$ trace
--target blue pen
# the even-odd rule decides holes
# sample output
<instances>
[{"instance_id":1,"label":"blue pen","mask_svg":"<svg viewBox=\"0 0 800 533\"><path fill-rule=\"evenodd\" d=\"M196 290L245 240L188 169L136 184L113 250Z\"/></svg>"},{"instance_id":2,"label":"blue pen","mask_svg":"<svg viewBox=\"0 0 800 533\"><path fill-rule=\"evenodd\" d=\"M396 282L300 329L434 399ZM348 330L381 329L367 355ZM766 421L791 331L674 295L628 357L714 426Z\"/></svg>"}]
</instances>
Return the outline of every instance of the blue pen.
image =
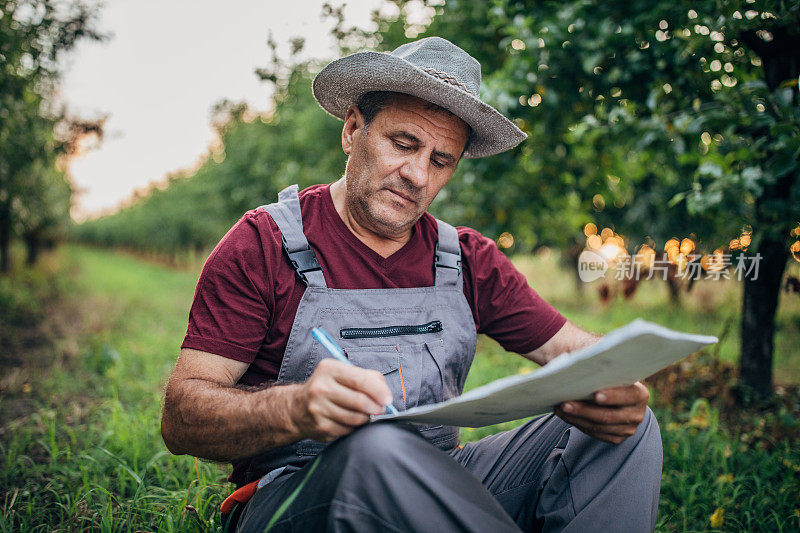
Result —
<instances>
[{"instance_id":1,"label":"blue pen","mask_svg":"<svg viewBox=\"0 0 800 533\"><path fill-rule=\"evenodd\" d=\"M333 357L342 362L352 365L352 363L346 356L343 350L336 343L330 335L323 328L313 328L311 334ZM396 415L399 413L391 403L386 408L389 413Z\"/></svg>"}]
</instances>

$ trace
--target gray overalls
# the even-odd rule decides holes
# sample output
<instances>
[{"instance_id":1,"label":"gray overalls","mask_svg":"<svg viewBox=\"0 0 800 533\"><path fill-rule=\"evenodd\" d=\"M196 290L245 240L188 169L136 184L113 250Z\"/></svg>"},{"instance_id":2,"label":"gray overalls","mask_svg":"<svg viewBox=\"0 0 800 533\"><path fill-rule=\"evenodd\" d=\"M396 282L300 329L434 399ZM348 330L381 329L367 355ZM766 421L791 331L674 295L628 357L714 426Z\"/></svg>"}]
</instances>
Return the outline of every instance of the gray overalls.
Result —
<instances>
[{"instance_id":1,"label":"gray overalls","mask_svg":"<svg viewBox=\"0 0 800 533\"><path fill-rule=\"evenodd\" d=\"M308 439L267 453L251 461L247 482L263 476L258 490L242 512L237 533L272 531L445 532L459 531L503 533L523 530L571 532L650 532L655 525L661 473L661 439L656 419L649 410L636 434L617 446L594 440L553 415L542 416L513 429L458 446L458 428L443 426L416 427L394 423L370 423L328 445ZM319 325L332 334L355 364L384 373L398 410L435 402L460 394L475 352L476 332L472 314L462 291L461 256L456 229L438 220L439 239L433 259L435 285L421 288L342 290L327 288L320 266L304 235L296 184L281 191L278 203L265 206L282 233L284 248L296 272L307 286L295 317L277 383L306 381L325 352L312 339L310 329Z\"/></svg>"},{"instance_id":2,"label":"gray overalls","mask_svg":"<svg viewBox=\"0 0 800 533\"><path fill-rule=\"evenodd\" d=\"M387 289L333 289L327 287L321 267L304 234L297 185L292 185L279 192L279 202L261 207L270 214L282 234L283 246L294 270L306 286L295 317L276 384L303 382L309 378L319 361L329 355L311 336L312 327L321 327L333 336L356 366L381 371L393 395L393 405L399 410L442 401L460 395L476 349L476 329L472 314L462 290L461 255L457 232L451 225L437 220L439 237L432 266L435 270L435 285L430 287ZM303 464L321 451L326 444L307 439L272 451L251 462L247 481L288 464ZM458 427L435 425L419 427L421 434L440 449L449 450L458 445Z\"/></svg>"}]
</instances>

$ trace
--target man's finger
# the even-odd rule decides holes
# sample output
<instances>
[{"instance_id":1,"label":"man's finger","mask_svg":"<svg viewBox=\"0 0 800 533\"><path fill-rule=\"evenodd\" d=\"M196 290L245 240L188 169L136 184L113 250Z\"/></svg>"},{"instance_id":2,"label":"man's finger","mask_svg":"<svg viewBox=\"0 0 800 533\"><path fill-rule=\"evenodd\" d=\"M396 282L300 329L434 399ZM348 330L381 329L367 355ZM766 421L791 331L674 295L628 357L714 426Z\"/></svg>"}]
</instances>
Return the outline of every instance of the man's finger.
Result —
<instances>
[{"instance_id":1,"label":"man's finger","mask_svg":"<svg viewBox=\"0 0 800 533\"><path fill-rule=\"evenodd\" d=\"M594 393L594 399L597 404L602 405L630 405L646 403L649 398L649 389L639 381L629 386L625 386L603 389Z\"/></svg>"},{"instance_id":2,"label":"man's finger","mask_svg":"<svg viewBox=\"0 0 800 533\"><path fill-rule=\"evenodd\" d=\"M327 399L332 403L344 409L368 415L384 414L385 406L377 402L370 396L358 390L343 384L336 380L333 385Z\"/></svg>"},{"instance_id":3,"label":"man's finger","mask_svg":"<svg viewBox=\"0 0 800 533\"><path fill-rule=\"evenodd\" d=\"M612 425L631 425L638 426L644 418L644 409L642 404L636 405L615 406L611 407L595 405L591 403L578 401L566 402L560 406L560 410L572 419L578 419L590 424L595 424L611 426Z\"/></svg>"},{"instance_id":4,"label":"man's finger","mask_svg":"<svg viewBox=\"0 0 800 533\"><path fill-rule=\"evenodd\" d=\"M370 419L368 414L360 411L355 411L339 405L332 401L326 404L324 408L324 416L330 420L342 426L354 428L369 422Z\"/></svg>"},{"instance_id":5,"label":"man's finger","mask_svg":"<svg viewBox=\"0 0 800 533\"><path fill-rule=\"evenodd\" d=\"M344 425L329 419L326 419L317 426L315 434L310 437L323 442L329 442L337 438L351 433L355 428L354 426Z\"/></svg>"},{"instance_id":6,"label":"man's finger","mask_svg":"<svg viewBox=\"0 0 800 533\"><path fill-rule=\"evenodd\" d=\"M583 432L591 436L602 434L610 436L626 438L635 434L637 427L632 425L608 425L589 423L581 419L571 419L566 415L561 418Z\"/></svg>"},{"instance_id":7,"label":"man's finger","mask_svg":"<svg viewBox=\"0 0 800 533\"><path fill-rule=\"evenodd\" d=\"M556 408L555 413L566 422L588 435L609 442L618 442L635 434L638 426L631 424L614 424L610 425L594 423L578 417L575 417Z\"/></svg>"},{"instance_id":8,"label":"man's finger","mask_svg":"<svg viewBox=\"0 0 800 533\"><path fill-rule=\"evenodd\" d=\"M383 375L377 371L346 365L342 372L337 372L334 376L337 382L351 389L364 393L381 406L385 406L391 404L393 400L392 394Z\"/></svg>"}]
</instances>

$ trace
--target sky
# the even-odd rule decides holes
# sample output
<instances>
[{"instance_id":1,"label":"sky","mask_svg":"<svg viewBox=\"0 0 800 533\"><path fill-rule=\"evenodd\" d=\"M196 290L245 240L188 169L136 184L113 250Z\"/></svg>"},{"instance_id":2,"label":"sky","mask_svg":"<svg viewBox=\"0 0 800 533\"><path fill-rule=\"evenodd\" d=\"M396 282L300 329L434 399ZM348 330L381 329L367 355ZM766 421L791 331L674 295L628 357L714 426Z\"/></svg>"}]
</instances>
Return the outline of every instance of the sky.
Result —
<instances>
[{"instance_id":1,"label":"sky","mask_svg":"<svg viewBox=\"0 0 800 533\"><path fill-rule=\"evenodd\" d=\"M269 108L271 88L254 75L255 68L267 65L269 56L266 42L270 29L285 58L290 37L306 37L306 55L334 59L335 51L329 33L332 21L322 21L322 0L293 0L289 2L246 0L209 1L205 0L106 0L100 12L98 29L113 36L104 43L82 42L69 54L59 96L71 113L87 118L108 115L105 138L99 147L72 161L70 172L78 191L72 216L81 219L111 210L135 191L173 171L192 166L206 153L215 136L209 124L211 106L220 99L243 100L258 111ZM345 10L345 24L369 28L371 11L382 4L381 0L348 0Z\"/></svg>"}]
</instances>

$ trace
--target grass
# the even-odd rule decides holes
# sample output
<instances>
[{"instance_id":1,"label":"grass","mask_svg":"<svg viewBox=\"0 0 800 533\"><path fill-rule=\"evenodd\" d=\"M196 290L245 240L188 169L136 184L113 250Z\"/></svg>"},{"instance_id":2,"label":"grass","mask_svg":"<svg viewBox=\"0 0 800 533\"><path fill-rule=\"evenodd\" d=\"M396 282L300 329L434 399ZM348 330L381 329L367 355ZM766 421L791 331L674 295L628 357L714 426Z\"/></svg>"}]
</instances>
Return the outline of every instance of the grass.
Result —
<instances>
[{"instance_id":1,"label":"grass","mask_svg":"<svg viewBox=\"0 0 800 533\"><path fill-rule=\"evenodd\" d=\"M0 278L0 302L10 302L6 309L34 307L44 298L38 286L63 293L59 307L41 306L33 315L14 318L20 331L54 321L55 341L37 346L37 361L17 361L2 381L2 428L0 432L0 531L91 530L108 531L220 531L218 504L233 488L225 482L228 466L169 455L160 439L159 424L162 388L182 340L199 267L178 270L123 254L69 245L61 249L34 274L17 273L13 278ZM664 408L656 411L661 424L665 458L658 530L755 530L784 531L800 529L800 449L791 439L777 439L757 428L740 435L721 425L717 409L701 399L683 413ZM516 259L534 287L572 321L601 333L641 316L673 328L722 336L717 355L724 360L736 360L738 292L735 283L697 285L679 308L668 304L664 284L644 284L631 302L617 299L604 306L592 288L576 296L574 283L551 255ZM776 343L776 376L786 384L799 383L800 298L786 295L782 297ZM482 339L466 386L473 387L512 373L530 371L535 365L505 352L489 339ZM514 424L463 431L463 438L473 439Z\"/></svg>"},{"instance_id":2,"label":"grass","mask_svg":"<svg viewBox=\"0 0 800 533\"><path fill-rule=\"evenodd\" d=\"M3 464L0 468L0 531L29 531L57 529L114 531L157 530L161 531L214 530L218 525L218 505L230 488L224 481L224 466L172 456L163 448L159 428L162 383L174 363L183 334L197 272L172 270L123 255L82 248L65 248L59 253L67 271L72 270L72 299L80 301L80 333L74 353L58 353L63 346L54 346L54 356L62 359L46 373L21 374L3 395L29 397L31 413L7 422L0 447Z\"/></svg>"}]
</instances>

